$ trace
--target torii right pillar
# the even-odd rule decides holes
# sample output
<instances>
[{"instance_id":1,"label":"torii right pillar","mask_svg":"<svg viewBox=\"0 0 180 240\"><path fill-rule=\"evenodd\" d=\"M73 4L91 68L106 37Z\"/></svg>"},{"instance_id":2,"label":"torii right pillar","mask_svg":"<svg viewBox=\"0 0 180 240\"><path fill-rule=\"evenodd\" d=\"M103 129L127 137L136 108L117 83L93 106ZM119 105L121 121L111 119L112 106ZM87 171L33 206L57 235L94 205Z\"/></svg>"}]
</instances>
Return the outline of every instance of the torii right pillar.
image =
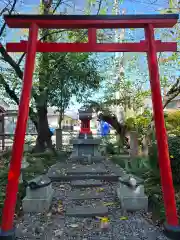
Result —
<instances>
[{"instance_id":1,"label":"torii right pillar","mask_svg":"<svg viewBox=\"0 0 180 240\"><path fill-rule=\"evenodd\" d=\"M171 167L169 155L167 135L165 125L163 107L163 103L161 94L161 90L158 65L156 48L154 38L154 29L152 24L148 24L145 28L145 34L146 40L148 44L148 51L147 53L149 70L150 80L152 99L154 118L156 134L157 143L158 147L158 154L160 171L162 188L166 217L165 231L166 235L172 239L180 239L180 230L177 211L176 207L175 194L173 183Z\"/></svg>"}]
</instances>

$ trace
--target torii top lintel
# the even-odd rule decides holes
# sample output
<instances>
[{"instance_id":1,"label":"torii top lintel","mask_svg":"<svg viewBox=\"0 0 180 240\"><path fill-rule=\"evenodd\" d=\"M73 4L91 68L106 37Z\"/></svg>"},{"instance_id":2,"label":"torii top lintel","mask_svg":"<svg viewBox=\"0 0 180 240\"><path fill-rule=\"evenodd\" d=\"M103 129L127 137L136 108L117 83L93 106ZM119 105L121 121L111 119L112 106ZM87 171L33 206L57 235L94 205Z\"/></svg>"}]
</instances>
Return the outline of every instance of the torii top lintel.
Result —
<instances>
[{"instance_id":1,"label":"torii top lintel","mask_svg":"<svg viewBox=\"0 0 180 240\"><path fill-rule=\"evenodd\" d=\"M36 23L40 28L49 28L54 29L63 28L67 29L96 28L102 29L103 28L144 28L148 24L152 24L154 28L170 28L174 26L177 22L179 15L177 14L168 14L146 15L148 14L140 15L24 15L18 14L20 15L4 15L5 21L10 28L29 28L32 23Z\"/></svg>"}]
</instances>

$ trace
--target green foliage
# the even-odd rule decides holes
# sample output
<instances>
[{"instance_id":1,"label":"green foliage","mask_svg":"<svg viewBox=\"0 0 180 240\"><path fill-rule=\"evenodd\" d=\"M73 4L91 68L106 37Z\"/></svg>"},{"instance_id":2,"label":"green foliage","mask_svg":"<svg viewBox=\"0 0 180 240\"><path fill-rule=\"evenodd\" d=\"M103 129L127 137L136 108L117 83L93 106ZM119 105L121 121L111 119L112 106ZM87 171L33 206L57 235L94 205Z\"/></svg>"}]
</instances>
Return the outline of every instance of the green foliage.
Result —
<instances>
[{"instance_id":1,"label":"green foliage","mask_svg":"<svg viewBox=\"0 0 180 240\"><path fill-rule=\"evenodd\" d=\"M143 90L143 83L140 81L132 81L126 78L127 77L122 77L122 79L120 79L115 83L113 84L107 83L106 89L104 97L104 103L107 105L113 105L111 104L117 105L121 105L126 113L129 110L133 110L136 114L141 107L143 106L143 102L145 98L149 95L149 91L147 91ZM115 96L115 92L119 92L119 96L118 98Z\"/></svg>"},{"instance_id":2,"label":"green foliage","mask_svg":"<svg viewBox=\"0 0 180 240\"><path fill-rule=\"evenodd\" d=\"M113 137L109 135L105 137L104 137L102 141L103 141L103 145L105 148L107 154L113 155L117 153L117 143L114 135Z\"/></svg>"},{"instance_id":3,"label":"green foliage","mask_svg":"<svg viewBox=\"0 0 180 240\"><path fill-rule=\"evenodd\" d=\"M165 211L162 197L162 193L160 179L160 175L158 161L157 147L153 137L152 141L153 143L152 145L149 149L149 157L147 158L143 158L139 157L130 161L120 160L116 158L115 162L119 164L122 167L129 173L131 173L140 177L144 179L144 182L146 193L149 197L150 206L151 205L153 205L151 210L157 215L160 221L164 221L165 217ZM180 182L179 171L180 173L180 150L179 152L180 146L180 137L173 137L168 139L170 156L171 162L171 166L173 175L173 179L175 186L178 186ZM179 209L179 197L177 200L178 207ZM115 159L114 155L112 159Z\"/></svg>"},{"instance_id":4,"label":"green foliage","mask_svg":"<svg viewBox=\"0 0 180 240\"><path fill-rule=\"evenodd\" d=\"M138 115L135 117L131 117L126 119L126 124L129 130L133 130L137 131L139 136L140 136L140 138L148 133L147 132L147 131L151 122L152 118L152 115L148 109L146 109L142 114Z\"/></svg>"},{"instance_id":5,"label":"green foliage","mask_svg":"<svg viewBox=\"0 0 180 240\"><path fill-rule=\"evenodd\" d=\"M57 108L61 118L60 121L62 121L64 112L69 105L73 96L78 102L86 101L100 86L100 82L103 80L98 71L98 66L99 64L95 58L93 58L93 53L45 53L47 54L40 55L38 67L36 68L37 72L37 77L40 77L40 81L36 80L36 87L37 91L41 90L38 102L42 104L47 101L48 105L52 106ZM58 41L59 38L61 41L70 42L87 42L87 30L79 30L64 32L66 31L59 31L58 33L53 30L49 31L50 34L54 34L51 37L51 41Z\"/></svg>"},{"instance_id":6,"label":"green foliage","mask_svg":"<svg viewBox=\"0 0 180 240\"><path fill-rule=\"evenodd\" d=\"M114 162L114 163L119 165L120 167L125 168L126 164L126 161L128 161L128 159L125 159L123 156L119 155L112 155L111 157L111 161Z\"/></svg>"},{"instance_id":7,"label":"green foliage","mask_svg":"<svg viewBox=\"0 0 180 240\"><path fill-rule=\"evenodd\" d=\"M173 134L177 136L180 136L180 111L177 111L168 113L167 114L166 118L165 116L166 126L167 130L169 134Z\"/></svg>"},{"instance_id":8,"label":"green foliage","mask_svg":"<svg viewBox=\"0 0 180 240\"><path fill-rule=\"evenodd\" d=\"M169 147L170 157L171 161L171 165L173 176L174 184L179 184L180 182L180 173L179 175L180 171L180 136L178 137L169 137L168 141Z\"/></svg>"},{"instance_id":9,"label":"green foliage","mask_svg":"<svg viewBox=\"0 0 180 240\"><path fill-rule=\"evenodd\" d=\"M115 154L116 152L115 147L113 143L109 142L108 144L107 142L106 149L107 154Z\"/></svg>"},{"instance_id":10,"label":"green foliage","mask_svg":"<svg viewBox=\"0 0 180 240\"><path fill-rule=\"evenodd\" d=\"M45 84L49 86L48 89L49 94L48 95L49 104L56 107L60 109L66 109L70 102L71 97L74 96L76 97L77 101L81 101L86 98L87 100L87 96L91 94L89 93L98 89L101 78L97 72L96 68L97 64L93 59L90 59L89 55L81 53L74 53L70 54L67 54L65 58L62 54L53 54L51 59L55 60L49 68L50 73L51 71L51 76Z\"/></svg>"},{"instance_id":11,"label":"green foliage","mask_svg":"<svg viewBox=\"0 0 180 240\"><path fill-rule=\"evenodd\" d=\"M136 126L136 122L134 117L130 117L126 119L126 123L125 121L128 130L135 130Z\"/></svg>"},{"instance_id":12,"label":"green foliage","mask_svg":"<svg viewBox=\"0 0 180 240\"><path fill-rule=\"evenodd\" d=\"M139 157L135 157L137 158L134 158L128 161L126 161L125 170L128 172L126 173L131 173L136 175L140 177L142 177L145 171L147 171L147 165L148 167L147 162L148 160L145 158Z\"/></svg>"},{"instance_id":13,"label":"green foliage","mask_svg":"<svg viewBox=\"0 0 180 240\"><path fill-rule=\"evenodd\" d=\"M149 150L149 163L150 167L153 171L155 173L159 172L158 157L158 153L157 146L155 142L153 142L151 146L150 146L148 150Z\"/></svg>"}]
</instances>

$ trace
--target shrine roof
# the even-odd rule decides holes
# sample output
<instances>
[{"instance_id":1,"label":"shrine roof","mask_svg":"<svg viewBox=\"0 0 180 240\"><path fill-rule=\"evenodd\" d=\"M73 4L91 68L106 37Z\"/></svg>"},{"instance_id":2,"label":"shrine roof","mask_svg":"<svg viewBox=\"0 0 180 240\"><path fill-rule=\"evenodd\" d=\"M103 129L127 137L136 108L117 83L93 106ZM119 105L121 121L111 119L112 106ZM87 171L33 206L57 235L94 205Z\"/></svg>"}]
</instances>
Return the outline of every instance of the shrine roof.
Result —
<instances>
[{"instance_id":1,"label":"shrine roof","mask_svg":"<svg viewBox=\"0 0 180 240\"><path fill-rule=\"evenodd\" d=\"M100 28L132 28L130 27L139 28L144 28L148 24L152 24L156 28L164 28L173 27L177 22L179 15L177 14L162 14L150 15L146 14L140 15L39 15L18 14L14 15L4 15L4 18L8 26L12 28L30 28L31 23L35 23L41 28L75 28Z\"/></svg>"}]
</instances>

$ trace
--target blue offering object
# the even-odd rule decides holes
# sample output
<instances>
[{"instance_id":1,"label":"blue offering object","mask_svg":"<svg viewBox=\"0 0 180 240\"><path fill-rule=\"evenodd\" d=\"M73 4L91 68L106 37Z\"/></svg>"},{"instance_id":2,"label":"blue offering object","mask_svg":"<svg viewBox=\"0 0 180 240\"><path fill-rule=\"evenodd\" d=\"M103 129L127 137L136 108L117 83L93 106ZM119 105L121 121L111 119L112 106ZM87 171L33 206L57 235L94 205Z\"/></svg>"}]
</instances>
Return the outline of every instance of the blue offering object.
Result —
<instances>
[{"instance_id":1,"label":"blue offering object","mask_svg":"<svg viewBox=\"0 0 180 240\"><path fill-rule=\"evenodd\" d=\"M100 122L101 130L101 136L107 136L108 135L110 131L110 127L108 123L103 121Z\"/></svg>"}]
</instances>

